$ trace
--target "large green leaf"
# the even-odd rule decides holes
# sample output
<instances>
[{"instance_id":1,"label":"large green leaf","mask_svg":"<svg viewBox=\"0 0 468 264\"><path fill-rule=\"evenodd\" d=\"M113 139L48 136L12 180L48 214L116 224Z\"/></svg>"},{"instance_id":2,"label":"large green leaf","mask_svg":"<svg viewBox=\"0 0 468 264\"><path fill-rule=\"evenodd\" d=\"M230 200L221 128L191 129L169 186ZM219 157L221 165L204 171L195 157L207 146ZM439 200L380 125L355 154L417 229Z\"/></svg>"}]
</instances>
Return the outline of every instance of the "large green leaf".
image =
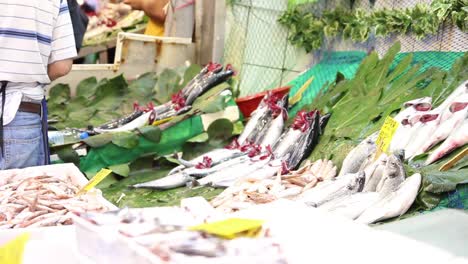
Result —
<instances>
[{"instance_id":1,"label":"large green leaf","mask_svg":"<svg viewBox=\"0 0 468 264\"><path fill-rule=\"evenodd\" d=\"M138 129L138 130L142 136L149 140L154 142L157 143L160 141L162 132L160 128L156 126L145 126Z\"/></svg>"},{"instance_id":2,"label":"large green leaf","mask_svg":"<svg viewBox=\"0 0 468 264\"><path fill-rule=\"evenodd\" d=\"M159 78L155 88L156 95L155 98L158 103L162 104L171 100L171 96L177 93L181 89L180 84L181 78L176 71L169 69L165 69L159 76Z\"/></svg>"},{"instance_id":3,"label":"large green leaf","mask_svg":"<svg viewBox=\"0 0 468 264\"><path fill-rule=\"evenodd\" d=\"M210 125L207 130L208 135L210 139L217 139L226 140L232 137L232 133L234 127L231 121L223 118L224 119L219 119L210 124Z\"/></svg>"},{"instance_id":4,"label":"large green leaf","mask_svg":"<svg viewBox=\"0 0 468 264\"><path fill-rule=\"evenodd\" d=\"M115 132L117 133L112 133L112 143L120 147L131 149L137 146L139 142L138 136L135 133L131 132Z\"/></svg>"},{"instance_id":5,"label":"large green leaf","mask_svg":"<svg viewBox=\"0 0 468 264\"><path fill-rule=\"evenodd\" d=\"M121 176L126 177L129 175L130 171L130 169L129 164L117 164L119 165L115 165L109 166L109 169L113 171L113 173L114 173Z\"/></svg>"},{"instance_id":6,"label":"large green leaf","mask_svg":"<svg viewBox=\"0 0 468 264\"><path fill-rule=\"evenodd\" d=\"M48 100L52 103L57 104L61 104L69 101L70 99L70 89L69 85L63 84L58 84L49 89L49 98Z\"/></svg>"},{"instance_id":7,"label":"large green leaf","mask_svg":"<svg viewBox=\"0 0 468 264\"><path fill-rule=\"evenodd\" d=\"M111 142L112 142L113 136L111 133L103 133L105 134L101 134L94 136L89 137L84 140L85 143L91 147L95 148L103 146Z\"/></svg>"},{"instance_id":8,"label":"large green leaf","mask_svg":"<svg viewBox=\"0 0 468 264\"><path fill-rule=\"evenodd\" d=\"M97 85L98 83L96 77L90 77L86 79L85 79L79 83L77 87L76 96L83 97L88 99L94 96L96 91Z\"/></svg>"}]
</instances>

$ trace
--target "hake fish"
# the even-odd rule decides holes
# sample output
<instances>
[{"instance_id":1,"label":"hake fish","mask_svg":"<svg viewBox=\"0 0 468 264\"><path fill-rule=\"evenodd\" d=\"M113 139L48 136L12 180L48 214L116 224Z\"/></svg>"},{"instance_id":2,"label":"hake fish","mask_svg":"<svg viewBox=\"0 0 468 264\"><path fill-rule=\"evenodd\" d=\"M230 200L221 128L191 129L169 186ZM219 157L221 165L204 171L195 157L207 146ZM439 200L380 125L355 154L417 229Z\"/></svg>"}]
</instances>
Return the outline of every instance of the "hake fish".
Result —
<instances>
[{"instance_id":1,"label":"hake fish","mask_svg":"<svg viewBox=\"0 0 468 264\"><path fill-rule=\"evenodd\" d=\"M369 136L355 147L355 148L351 150L344 160L338 177L346 174L358 172L363 162L371 155L375 152L376 148L376 141L378 136L378 132Z\"/></svg>"},{"instance_id":2,"label":"hake fish","mask_svg":"<svg viewBox=\"0 0 468 264\"><path fill-rule=\"evenodd\" d=\"M403 215L410 207L413 203L416 198L422 179L421 174L417 173L409 177L394 191L390 193L367 209L356 219L356 222L366 224L370 224L379 221Z\"/></svg>"}]
</instances>

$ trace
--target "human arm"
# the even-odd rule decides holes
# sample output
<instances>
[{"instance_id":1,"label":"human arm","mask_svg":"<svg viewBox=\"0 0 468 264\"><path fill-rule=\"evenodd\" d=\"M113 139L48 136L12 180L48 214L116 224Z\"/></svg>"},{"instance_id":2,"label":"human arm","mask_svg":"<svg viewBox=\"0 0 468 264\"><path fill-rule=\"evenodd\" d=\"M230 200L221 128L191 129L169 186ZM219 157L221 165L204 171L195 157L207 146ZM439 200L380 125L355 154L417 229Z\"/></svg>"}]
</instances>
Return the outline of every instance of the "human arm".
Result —
<instances>
[{"instance_id":1,"label":"human arm","mask_svg":"<svg viewBox=\"0 0 468 264\"><path fill-rule=\"evenodd\" d=\"M47 72L50 80L52 81L69 73L73 62L72 59L77 54L73 28L70 17L67 1L63 1L60 6L60 9L55 22L52 37L51 46L51 50L48 63Z\"/></svg>"},{"instance_id":2,"label":"human arm","mask_svg":"<svg viewBox=\"0 0 468 264\"><path fill-rule=\"evenodd\" d=\"M54 63L49 64L47 69L49 78L52 81L56 80L56 79L66 75L70 72L73 63L73 59L64 59L66 60L61 60L53 62Z\"/></svg>"},{"instance_id":3,"label":"human arm","mask_svg":"<svg viewBox=\"0 0 468 264\"><path fill-rule=\"evenodd\" d=\"M154 21L162 23L164 22L166 17L166 13L164 10L165 6L169 3L169 0L124 0L124 3L129 5L134 9L138 10L142 10Z\"/></svg>"}]
</instances>

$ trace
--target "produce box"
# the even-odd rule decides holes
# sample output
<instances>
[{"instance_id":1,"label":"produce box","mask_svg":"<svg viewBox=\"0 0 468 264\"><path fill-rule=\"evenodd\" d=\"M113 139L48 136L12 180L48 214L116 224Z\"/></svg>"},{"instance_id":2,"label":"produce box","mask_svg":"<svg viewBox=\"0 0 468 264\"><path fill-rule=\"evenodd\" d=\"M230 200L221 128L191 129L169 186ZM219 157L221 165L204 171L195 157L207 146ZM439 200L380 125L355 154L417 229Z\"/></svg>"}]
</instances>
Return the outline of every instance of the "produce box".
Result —
<instances>
[{"instance_id":1,"label":"produce box","mask_svg":"<svg viewBox=\"0 0 468 264\"><path fill-rule=\"evenodd\" d=\"M33 167L22 169L16 169L0 171L0 194L6 191L1 188L6 186L7 180L10 176L20 177L23 181L29 178L40 176L53 176L61 180L73 183L79 190L88 183L87 179L74 164L68 163L62 164ZM73 234L73 226L69 225L38 227L14 228L9 228L5 225L0 230L0 245L12 239L25 232L30 233L30 240L43 240L49 236L62 235L66 233ZM116 209L117 207L105 199L98 189L91 189L86 195L86 199L91 203L101 205L104 210L109 210Z\"/></svg>"}]
</instances>

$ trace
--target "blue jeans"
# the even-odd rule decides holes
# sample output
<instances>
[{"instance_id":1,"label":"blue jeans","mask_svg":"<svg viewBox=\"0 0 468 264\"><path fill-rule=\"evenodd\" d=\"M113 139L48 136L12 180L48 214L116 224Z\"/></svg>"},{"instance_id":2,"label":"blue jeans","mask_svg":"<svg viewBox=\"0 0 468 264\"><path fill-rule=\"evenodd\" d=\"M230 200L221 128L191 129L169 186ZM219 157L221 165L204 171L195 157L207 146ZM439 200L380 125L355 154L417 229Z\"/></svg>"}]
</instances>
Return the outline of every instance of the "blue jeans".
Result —
<instances>
[{"instance_id":1,"label":"blue jeans","mask_svg":"<svg viewBox=\"0 0 468 264\"><path fill-rule=\"evenodd\" d=\"M41 119L40 115L36 114L18 111L13 121L4 127L4 149L5 147L4 156L0 156L0 170L18 168L22 168L34 166L44 165L45 161L44 146L44 140L42 130Z\"/></svg>"}]
</instances>

